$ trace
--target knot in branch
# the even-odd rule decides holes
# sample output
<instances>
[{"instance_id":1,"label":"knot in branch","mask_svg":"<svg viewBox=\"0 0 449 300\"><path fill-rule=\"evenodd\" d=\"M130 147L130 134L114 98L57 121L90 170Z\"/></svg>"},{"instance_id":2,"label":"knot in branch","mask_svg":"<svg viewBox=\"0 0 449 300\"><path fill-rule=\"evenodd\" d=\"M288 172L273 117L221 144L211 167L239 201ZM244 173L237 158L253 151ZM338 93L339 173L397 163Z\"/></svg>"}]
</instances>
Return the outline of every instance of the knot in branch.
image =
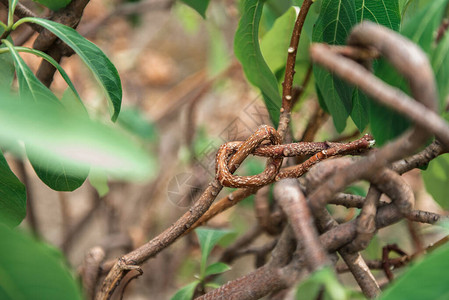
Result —
<instances>
[{"instance_id":1,"label":"knot in branch","mask_svg":"<svg viewBox=\"0 0 449 300\"><path fill-rule=\"evenodd\" d=\"M222 145L219 150L216 157L216 179L224 186L237 188L246 187L258 187L263 186L273 181L282 163L282 157L268 159L265 170L261 174L250 176L245 176L231 175L244 160L250 154L264 141L268 140L271 145L279 145L281 142L281 138L278 132L273 128L266 125L262 125L246 140L242 143L232 142Z\"/></svg>"}]
</instances>

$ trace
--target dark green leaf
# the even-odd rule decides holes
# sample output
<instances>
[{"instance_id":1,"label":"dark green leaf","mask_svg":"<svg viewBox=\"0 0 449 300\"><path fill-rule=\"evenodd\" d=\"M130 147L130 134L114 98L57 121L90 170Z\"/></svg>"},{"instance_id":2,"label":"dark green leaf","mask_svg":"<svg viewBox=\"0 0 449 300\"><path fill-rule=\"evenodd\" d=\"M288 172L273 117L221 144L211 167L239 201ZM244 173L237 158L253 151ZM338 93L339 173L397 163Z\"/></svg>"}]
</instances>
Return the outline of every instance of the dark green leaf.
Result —
<instances>
[{"instance_id":1,"label":"dark green leaf","mask_svg":"<svg viewBox=\"0 0 449 300\"><path fill-rule=\"evenodd\" d=\"M449 154L444 154L431 161L428 166L427 170L423 171L422 172L423 179L426 187L427 192L431 194L434 199L445 210L449 209L449 190L448 186L449 180Z\"/></svg>"},{"instance_id":2,"label":"dark green leaf","mask_svg":"<svg viewBox=\"0 0 449 300\"><path fill-rule=\"evenodd\" d=\"M115 67L102 51L95 45L83 37L75 30L67 26L48 20L37 18L24 18L17 22L15 26L17 26L24 22L29 22L37 24L45 28L50 31L58 37L74 50L86 64L100 83L112 105L113 111L111 118L114 122L117 118L121 107L122 93L122 89L119 75Z\"/></svg>"},{"instance_id":3,"label":"dark green leaf","mask_svg":"<svg viewBox=\"0 0 449 300\"><path fill-rule=\"evenodd\" d=\"M333 45L340 45L344 44L349 33L352 27L356 22L354 0L323 0L319 16L314 28L312 38L313 42L322 42ZM352 110L353 87L349 85L322 68L314 65L314 73L317 84L322 95L327 108L332 116L337 131L342 132L346 125L346 120Z\"/></svg>"},{"instance_id":4,"label":"dark green leaf","mask_svg":"<svg viewBox=\"0 0 449 300\"><path fill-rule=\"evenodd\" d=\"M199 283L199 281L195 281L185 286L176 292L176 294L170 299L173 300L191 300L195 291L196 287Z\"/></svg>"},{"instance_id":5,"label":"dark green leaf","mask_svg":"<svg viewBox=\"0 0 449 300\"><path fill-rule=\"evenodd\" d=\"M360 22L364 20L369 20L387 27L398 32L399 28L401 19L400 20L399 0L378 0L374 1L364 0L355 0L355 4L357 17L357 21Z\"/></svg>"},{"instance_id":6,"label":"dark green leaf","mask_svg":"<svg viewBox=\"0 0 449 300\"><path fill-rule=\"evenodd\" d=\"M63 159L59 159L55 157L42 156L40 150L35 150L31 147L27 146L27 155L34 170L40 179L50 188L57 191L73 191L80 187L84 182L86 180L89 173L89 168L85 166L81 165L77 167L68 163Z\"/></svg>"},{"instance_id":7,"label":"dark green leaf","mask_svg":"<svg viewBox=\"0 0 449 300\"><path fill-rule=\"evenodd\" d=\"M220 274L225 272L231 269L232 268L228 265L224 263L220 262L217 262L212 264L207 267L205 273L205 277L210 276L208 275Z\"/></svg>"},{"instance_id":8,"label":"dark green leaf","mask_svg":"<svg viewBox=\"0 0 449 300\"><path fill-rule=\"evenodd\" d=\"M357 127L361 133L369 123L369 101L366 95L361 91L357 88L355 88L353 94L353 103L352 110L350 115L354 123Z\"/></svg>"},{"instance_id":9,"label":"dark green leaf","mask_svg":"<svg viewBox=\"0 0 449 300\"><path fill-rule=\"evenodd\" d=\"M0 224L0 299L8 300L25 299L36 299L57 300L61 299L72 300L80 300L82 297L80 290L75 280L61 258L60 254L55 255L56 250L42 243L36 241L25 235L13 230L9 229L5 226Z\"/></svg>"},{"instance_id":10,"label":"dark green leaf","mask_svg":"<svg viewBox=\"0 0 449 300\"><path fill-rule=\"evenodd\" d=\"M355 2L357 18L358 23L367 20L368 20L384 26L398 32L400 24L400 13L398 0L392 0L388 1L384 0L374 1L356 0ZM353 97L353 105L351 113L351 117L359 130L363 131L369 122L370 115L369 110L370 101L366 95L357 88L355 87ZM375 70L377 65L373 66Z\"/></svg>"},{"instance_id":11,"label":"dark green leaf","mask_svg":"<svg viewBox=\"0 0 449 300\"><path fill-rule=\"evenodd\" d=\"M32 0L39 3L49 8L54 11L56 11L67 6L71 1L72 0Z\"/></svg>"},{"instance_id":12,"label":"dark green leaf","mask_svg":"<svg viewBox=\"0 0 449 300\"><path fill-rule=\"evenodd\" d=\"M0 222L8 225L9 226L15 226L19 225L26 215L26 192L25 187L10 169L1 151L0 152Z\"/></svg>"},{"instance_id":13,"label":"dark green leaf","mask_svg":"<svg viewBox=\"0 0 449 300\"><path fill-rule=\"evenodd\" d=\"M206 18L206 11L208 7L210 0L181 0L181 1L189 6L199 13L203 18Z\"/></svg>"},{"instance_id":14,"label":"dark green leaf","mask_svg":"<svg viewBox=\"0 0 449 300\"><path fill-rule=\"evenodd\" d=\"M1 41L7 46L11 54L14 61L17 77L19 85L19 89L20 95L22 99L28 99L36 101L36 102L45 101L59 102L56 96L44 85L38 80L31 70L26 64L20 56L13 45L7 40Z\"/></svg>"},{"instance_id":15,"label":"dark green leaf","mask_svg":"<svg viewBox=\"0 0 449 300\"><path fill-rule=\"evenodd\" d=\"M215 245L219 242L221 238L230 233L230 231L224 230L213 229L203 228L199 228L195 230L198 237L201 249L201 273L201 278L204 278L207 262L208 257Z\"/></svg>"},{"instance_id":16,"label":"dark green leaf","mask_svg":"<svg viewBox=\"0 0 449 300\"><path fill-rule=\"evenodd\" d=\"M410 300L433 299L449 299L449 285L447 284L449 275L449 245L446 244L432 253L428 254L423 260L416 263L404 274L397 279L395 281L387 290L385 290L380 299L382 300L405 299Z\"/></svg>"},{"instance_id":17,"label":"dark green leaf","mask_svg":"<svg viewBox=\"0 0 449 300\"><path fill-rule=\"evenodd\" d=\"M259 45L259 38L258 33L260 20L264 1L252 0L245 0L243 4L243 13L238 26L234 41L234 51L236 56L241 63L248 81L260 89L271 118L275 126L277 126L279 119L281 103L281 99L276 78L266 63L262 55Z\"/></svg>"},{"instance_id":18,"label":"dark green leaf","mask_svg":"<svg viewBox=\"0 0 449 300\"><path fill-rule=\"evenodd\" d=\"M59 172L61 160L65 162L66 170L73 176L85 176L85 169L90 166L104 171L114 177L128 179L141 179L155 173L155 161L137 144L128 136L115 129L91 120L84 114L68 111L61 106L50 103L39 103L18 101L4 91L0 95L0 146L7 146L14 145L18 140L24 142L32 153L28 152L34 161L46 163L38 166Z\"/></svg>"}]
</instances>

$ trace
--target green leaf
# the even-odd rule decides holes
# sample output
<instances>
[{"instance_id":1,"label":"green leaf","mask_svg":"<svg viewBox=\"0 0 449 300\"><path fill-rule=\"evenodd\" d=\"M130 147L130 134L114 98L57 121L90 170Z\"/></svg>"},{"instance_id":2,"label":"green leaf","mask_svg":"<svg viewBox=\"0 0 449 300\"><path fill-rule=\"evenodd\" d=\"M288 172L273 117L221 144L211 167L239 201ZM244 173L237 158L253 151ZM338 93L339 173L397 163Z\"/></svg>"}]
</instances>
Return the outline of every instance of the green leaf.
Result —
<instances>
[{"instance_id":1,"label":"green leaf","mask_svg":"<svg viewBox=\"0 0 449 300\"><path fill-rule=\"evenodd\" d=\"M33 1L41 4L49 8L54 11L56 11L67 6L71 1L72 0L33 0Z\"/></svg>"},{"instance_id":2,"label":"green leaf","mask_svg":"<svg viewBox=\"0 0 449 300\"><path fill-rule=\"evenodd\" d=\"M89 173L89 167L83 166L84 165L77 166L65 161L65 159L60 159L56 157L42 156L40 148L34 149L34 147L27 145L27 155L34 170L40 179L50 188L57 191L73 191L80 187L84 182L86 180Z\"/></svg>"},{"instance_id":3,"label":"green leaf","mask_svg":"<svg viewBox=\"0 0 449 300\"><path fill-rule=\"evenodd\" d=\"M375 1L365 0L355 0L355 4L357 17L357 21L360 22L364 20L369 20L376 23L387 27L398 32L401 20L400 15L399 4L399 0L379 0Z\"/></svg>"},{"instance_id":4,"label":"green leaf","mask_svg":"<svg viewBox=\"0 0 449 300\"><path fill-rule=\"evenodd\" d=\"M354 0L323 0L319 16L314 28L312 38L313 42L322 42L333 45L340 45L345 44L346 38L356 21ZM314 73L317 84L321 92L327 108L332 116L337 131L342 132L346 125L346 120L352 110L353 87L344 82L340 79L332 75L327 71L320 67L314 65Z\"/></svg>"},{"instance_id":5,"label":"green leaf","mask_svg":"<svg viewBox=\"0 0 449 300\"><path fill-rule=\"evenodd\" d=\"M269 67L274 74L280 69L284 67L286 63L291 37L297 14L297 10L293 7L292 7L284 13L281 17L277 18L272 28L261 38L260 47L261 51Z\"/></svg>"},{"instance_id":6,"label":"green leaf","mask_svg":"<svg viewBox=\"0 0 449 300\"><path fill-rule=\"evenodd\" d=\"M308 278L300 283L297 288L296 295L296 299L300 300L305 299L315 299L318 295L323 285L325 289L325 299L341 300L348 299L346 292L343 286L339 283L337 278L333 270L327 267L314 272L314 273Z\"/></svg>"},{"instance_id":7,"label":"green leaf","mask_svg":"<svg viewBox=\"0 0 449 300\"><path fill-rule=\"evenodd\" d=\"M175 295L170 299L172 300L191 300L195 291L196 287L199 283L199 281L195 281L191 283L178 290Z\"/></svg>"},{"instance_id":8,"label":"green leaf","mask_svg":"<svg viewBox=\"0 0 449 300\"><path fill-rule=\"evenodd\" d=\"M115 178L132 179L143 179L153 174L155 170L155 161L131 138L118 130L91 120L84 114L68 111L61 106L50 103L39 103L18 101L7 93L1 91L0 96L0 146L12 146L20 140L27 145L29 157L37 163L44 162L38 167L50 169L56 172L60 170L60 162L64 161L67 172L73 176L85 176L85 168L93 167L102 170Z\"/></svg>"},{"instance_id":9,"label":"green leaf","mask_svg":"<svg viewBox=\"0 0 449 300\"><path fill-rule=\"evenodd\" d=\"M49 55L41 51L29 48L23 47L15 47L15 50L19 52L23 52L30 53L43 58L46 60L56 68L71 90L76 98L83 107L85 109L80 97L73 84L68 75L65 71L56 60L55 60Z\"/></svg>"},{"instance_id":10,"label":"green leaf","mask_svg":"<svg viewBox=\"0 0 449 300\"><path fill-rule=\"evenodd\" d=\"M205 228L199 228L195 230L198 237L201 249L201 267L200 278L204 278L207 262L208 257L210 253L214 247L220 240L222 238L226 235L230 233L230 231L226 230L211 229Z\"/></svg>"},{"instance_id":11,"label":"green leaf","mask_svg":"<svg viewBox=\"0 0 449 300\"><path fill-rule=\"evenodd\" d=\"M203 18L206 18L206 13L210 0L181 0L181 2L182 2L189 6L199 13Z\"/></svg>"},{"instance_id":12,"label":"green leaf","mask_svg":"<svg viewBox=\"0 0 449 300\"><path fill-rule=\"evenodd\" d=\"M1 151L0 152L0 222L10 226L15 226L19 225L26 215L26 191L25 187L10 169Z\"/></svg>"},{"instance_id":13,"label":"green leaf","mask_svg":"<svg viewBox=\"0 0 449 300\"><path fill-rule=\"evenodd\" d=\"M36 101L36 102L43 101L59 102L56 96L44 85L38 80L31 70L26 64L20 56L13 45L7 40L1 40L6 46L9 50L12 57L14 61L17 77L19 85L19 92L22 99L30 99Z\"/></svg>"},{"instance_id":14,"label":"green leaf","mask_svg":"<svg viewBox=\"0 0 449 300\"><path fill-rule=\"evenodd\" d=\"M4 45L0 45L0 58L0 65L2 66L2 70L0 73L0 88L6 89L6 90L10 88L14 79L15 70L14 66L14 62L12 56L9 52L3 52ZM4 33L4 28L0 27L0 35Z\"/></svg>"},{"instance_id":15,"label":"green leaf","mask_svg":"<svg viewBox=\"0 0 449 300\"><path fill-rule=\"evenodd\" d=\"M25 22L29 22L37 24L45 28L50 31L63 41L77 53L94 75L104 90L113 109L112 118L111 116L112 122L116 120L120 112L122 96L122 89L119 75L116 69L112 63L100 49L94 44L83 37L74 29L64 25L48 20L37 18L22 18L15 25L15 27Z\"/></svg>"},{"instance_id":16,"label":"green leaf","mask_svg":"<svg viewBox=\"0 0 449 300\"><path fill-rule=\"evenodd\" d=\"M228 265L224 263L220 262L217 262L212 264L207 267L205 273L205 277L210 276L208 275L220 274L225 272L231 269L232 268Z\"/></svg>"},{"instance_id":17,"label":"green leaf","mask_svg":"<svg viewBox=\"0 0 449 300\"><path fill-rule=\"evenodd\" d=\"M0 224L0 299L8 300L25 299L36 299L36 298L49 300L56 299L78 300L82 299L81 292L75 280L61 258L62 256L59 252L55 255L56 250L27 236Z\"/></svg>"},{"instance_id":18,"label":"green leaf","mask_svg":"<svg viewBox=\"0 0 449 300\"><path fill-rule=\"evenodd\" d=\"M352 110L350 115L354 123L357 127L361 133L365 129L369 122L369 101L366 95L358 88L354 88L353 97L353 103Z\"/></svg>"},{"instance_id":19,"label":"green leaf","mask_svg":"<svg viewBox=\"0 0 449 300\"><path fill-rule=\"evenodd\" d=\"M431 194L435 201L445 210L449 209L449 191L448 187L449 177L449 154L444 154L431 161L428 166L427 170L423 171L422 172L423 179L426 187L427 192Z\"/></svg>"},{"instance_id":20,"label":"green leaf","mask_svg":"<svg viewBox=\"0 0 449 300\"><path fill-rule=\"evenodd\" d=\"M36 155L32 145L27 145L27 153L31 163L37 175L46 185L55 190L60 191L72 191L80 187L87 177L88 173L88 168L84 166L77 167L75 173L68 170L69 166L62 160L55 157L45 157ZM53 93L37 79L18 53L16 48L8 41L4 41L10 52L15 62L17 75L19 83L19 88L21 99L32 99L37 102L50 100L51 102L60 102ZM77 95L76 91L64 71L59 66L62 75L69 80L69 86L71 86ZM36 51L28 51L29 49L21 47L19 49L39 55L43 54ZM45 54L44 56L49 56Z\"/></svg>"},{"instance_id":21,"label":"green leaf","mask_svg":"<svg viewBox=\"0 0 449 300\"><path fill-rule=\"evenodd\" d=\"M246 76L249 82L260 89L272 121L276 127L279 121L281 103L281 99L276 78L269 68L262 55L259 44L259 38L258 33L260 20L264 1L252 0L245 0L243 4L243 14L240 20L234 40L234 51L237 58L241 62Z\"/></svg>"},{"instance_id":22,"label":"green leaf","mask_svg":"<svg viewBox=\"0 0 449 300\"><path fill-rule=\"evenodd\" d=\"M384 26L398 32L401 20L398 0L387 1L385 0L376 1L356 0L355 2L357 21L361 22L365 20L369 20L376 23ZM369 111L370 101L366 95L357 88L355 88L353 95L353 107L350 115L359 130L363 131L369 122L370 116ZM376 64L373 68L376 69Z\"/></svg>"},{"instance_id":23,"label":"green leaf","mask_svg":"<svg viewBox=\"0 0 449 300\"><path fill-rule=\"evenodd\" d=\"M446 33L443 38L439 43L436 49L432 52L431 59L432 65L434 72L439 94L439 103L440 111L444 110L445 102L449 94L449 34Z\"/></svg>"},{"instance_id":24,"label":"green leaf","mask_svg":"<svg viewBox=\"0 0 449 300\"><path fill-rule=\"evenodd\" d=\"M449 246L447 244L429 254L422 260L411 266L409 270L397 279L390 287L385 290L380 299L382 300L405 299L411 300L432 299L439 299L441 300L449 298L449 285L446 283L449 275Z\"/></svg>"},{"instance_id":25,"label":"green leaf","mask_svg":"<svg viewBox=\"0 0 449 300\"><path fill-rule=\"evenodd\" d=\"M436 32L441 22L444 13L444 9L448 2L448 0L433 0L425 7L407 21L402 28L401 33L419 45L426 53L430 53L434 40Z\"/></svg>"},{"instance_id":26,"label":"green leaf","mask_svg":"<svg viewBox=\"0 0 449 300\"><path fill-rule=\"evenodd\" d=\"M430 2L421 10L415 15L410 17L402 28L401 33L419 45L425 51L429 54L432 49L434 41L435 33L441 21L445 5L448 3L448 0L438 0ZM402 134L411 124L408 119L394 111L381 105L374 101L370 101L369 111L372 134L376 140L376 143L380 146ZM402 90L408 94L410 94L408 85L401 75L384 59L380 59L376 71L376 76L380 78L387 83Z\"/></svg>"},{"instance_id":27,"label":"green leaf","mask_svg":"<svg viewBox=\"0 0 449 300\"><path fill-rule=\"evenodd\" d=\"M0 54L0 64L2 67L2 72L0 72L0 87L6 88L10 88L12 84L14 77L14 70L15 72L14 63L12 57L10 53L4 53Z\"/></svg>"}]
</instances>

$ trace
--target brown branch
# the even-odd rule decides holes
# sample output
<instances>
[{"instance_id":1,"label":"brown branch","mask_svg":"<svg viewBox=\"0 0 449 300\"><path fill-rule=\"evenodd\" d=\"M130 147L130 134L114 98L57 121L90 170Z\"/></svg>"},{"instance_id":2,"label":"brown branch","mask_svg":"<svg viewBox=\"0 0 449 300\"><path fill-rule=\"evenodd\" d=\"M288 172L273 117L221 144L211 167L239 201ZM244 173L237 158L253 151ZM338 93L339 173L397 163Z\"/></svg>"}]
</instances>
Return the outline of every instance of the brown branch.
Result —
<instances>
[{"instance_id":1,"label":"brown branch","mask_svg":"<svg viewBox=\"0 0 449 300\"><path fill-rule=\"evenodd\" d=\"M95 292L96 287L100 274L100 268L101 264L105 257L105 251L100 247L94 247L87 252L84 258L80 273L86 298L89 299L93 299Z\"/></svg>"},{"instance_id":2,"label":"brown branch","mask_svg":"<svg viewBox=\"0 0 449 300\"><path fill-rule=\"evenodd\" d=\"M26 217L33 232L36 236L40 236L41 232L38 220L36 214L34 202L35 202L33 190L24 162L21 160L17 160L17 164L20 174L21 181L22 181L26 188L26 213L27 213Z\"/></svg>"},{"instance_id":3,"label":"brown branch","mask_svg":"<svg viewBox=\"0 0 449 300\"><path fill-rule=\"evenodd\" d=\"M318 233L313 225L314 222L305 197L299 186L297 179L285 179L275 184L274 191L275 198L281 207L288 219L298 242L302 245L306 263L311 272L317 270L330 263L329 259L318 239Z\"/></svg>"},{"instance_id":4,"label":"brown branch","mask_svg":"<svg viewBox=\"0 0 449 300\"><path fill-rule=\"evenodd\" d=\"M284 81L282 84L283 88L282 101L282 105L278 130L282 140L284 140L289 124L291 111L292 107L293 81L295 70L296 57L300 38L302 29L307 15L310 7L314 2L311 0L304 0L301 7L297 18L294 26L291 41L288 50L285 75Z\"/></svg>"},{"instance_id":5,"label":"brown branch","mask_svg":"<svg viewBox=\"0 0 449 300\"><path fill-rule=\"evenodd\" d=\"M170 245L190 228L207 210L222 188L219 182L216 180L211 183L198 200L189 210L170 227L147 243L133 251L121 257L109 272L102 285L100 292L97 294L96 299L108 299L112 294L116 287L131 268L133 269L158 253Z\"/></svg>"},{"instance_id":6,"label":"brown branch","mask_svg":"<svg viewBox=\"0 0 449 300\"><path fill-rule=\"evenodd\" d=\"M282 228L282 214L277 211L273 213L269 202L270 186L271 185L267 185L258 190L254 198L254 207L256 218L260 227L267 233L271 235L277 235L281 232Z\"/></svg>"}]
</instances>

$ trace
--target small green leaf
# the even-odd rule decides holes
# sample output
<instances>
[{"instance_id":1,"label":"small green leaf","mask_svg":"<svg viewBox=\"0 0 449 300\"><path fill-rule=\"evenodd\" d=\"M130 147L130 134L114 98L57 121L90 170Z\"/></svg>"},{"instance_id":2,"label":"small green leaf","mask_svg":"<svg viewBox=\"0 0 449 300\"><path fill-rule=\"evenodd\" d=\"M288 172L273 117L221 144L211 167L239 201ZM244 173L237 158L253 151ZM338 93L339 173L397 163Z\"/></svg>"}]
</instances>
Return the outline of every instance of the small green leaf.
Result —
<instances>
[{"instance_id":1,"label":"small green leaf","mask_svg":"<svg viewBox=\"0 0 449 300\"><path fill-rule=\"evenodd\" d=\"M449 191L448 187L449 177L449 154L444 154L431 161L428 166L427 170L423 171L422 172L423 179L426 187L427 192L431 194L435 201L445 210L449 209Z\"/></svg>"},{"instance_id":2,"label":"small green leaf","mask_svg":"<svg viewBox=\"0 0 449 300\"><path fill-rule=\"evenodd\" d=\"M231 269L232 268L228 265L224 263L220 262L217 262L212 264L207 267L205 273L205 277L210 276L208 275L220 274L225 272Z\"/></svg>"},{"instance_id":3,"label":"small green leaf","mask_svg":"<svg viewBox=\"0 0 449 300\"><path fill-rule=\"evenodd\" d=\"M62 256L59 252L55 253L55 249L34 240L27 236L0 224L0 299L8 300L23 299L36 299L57 300L61 299L74 300L82 300L80 288L61 258Z\"/></svg>"},{"instance_id":4,"label":"small green leaf","mask_svg":"<svg viewBox=\"0 0 449 300\"><path fill-rule=\"evenodd\" d=\"M46 101L59 102L56 96L44 85L38 80L31 70L26 64L20 56L13 45L7 40L1 40L8 48L11 54L14 61L17 77L19 85L19 92L22 99L31 99L37 102L42 101Z\"/></svg>"},{"instance_id":5,"label":"small green leaf","mask_svg":"<svg viewBox=\"0 0 449 300\"><path fill-rule=\"evenodd\" d=\"M272 121L276 127L279 121L281 102L281 97L279 91L276 77L271 71L264 59L261 52L259 44L259 37L258 33L260 20L262 12L264 1L260 0L245 0L243 4L243 14L240 20L234 40L234 51L237 58L241 63L248 81L260 89Z\"/></svg>"},{"instance_id":6,"label":"small green leaf","mask_svg":"<svg viewBox=\"0 0 449 300\"><path fill-rule=\"evenodd\" d=\"M15 25L15 27L25 22L29 22L37 24L45 28L50 31L63 41L77 53L94 75L104 90L113 108L112 121L116 120L120 112L122 96L122 89L119 75L115 67L102 51L94 44L83 37L74 29L64 25L48 20L37 18L22 18Z\"/></svg>"},{"instance_id":7,"label":"small green leaf","mask_svg":"<svg viewBox=\"0 0 449 300\"><path fill-rule=\"evenodd\" d=\"M181 0L181 2L182 2L189 6L199 13L203 18L206 18L206 13L210 0Z\"/></svg>"},{"instance_id":8,"label":"small green leaf","mask_svg":"<svg viewBox=\"0 0 449 300\"><path fill-rule=\"evenodd\" d=\"M322 42L333 45L341 45L345 44L346 38L352 27L356 22L355 6L353 0L323 0L319 16L314 28L312 38L313 42ZM335 77L321 67L314 66L314 73L317 85L322 94L326 106L332 116L337 131L342 132L346 126L346 120L352 111L353 87L349 85L337 77Z\"/></svg>"},{"instance_id":9,"label":"small green leaf","mask_svg":"<svg viewBox=\"0 0 449 300\"><path fill-rule=\"evenodd\" d=\"M281 17L277 18L273 26L262 38L260 44L261 51L265 60L273 73L276 73L280 69L284 67L286 63L291 37L297 14L297 10L293 7L292 7L284 13Z\"/></svg>"},{"instance_id":10,"label":"small green leaf","mask_svg":"<svg viewBox=\"0 0 449 300\"><path fill-rule=\"evenodd\" d=\"M339 283L337 278L333 270L327 267L315 272L308 278L299 284L297 288L296 295L296 299L300 300L305 299L315 299L318 295L322 287L326 288L325 289L325 299L339 300L343 300L348 299L346 291L343 286Z\"/></svg>"},{"instance_id":11,"label":"small green leaf","mask_svg":"<svg viewBox=\"0 0 449 300\"><path fill-rule=\"evenodd\" d=\"M25 187L10 169L1 151L0 152L0 223L3 223L9 226L15 226L19 225L26 215L26 192Z\"/></svg>"},{"instance_id":12,"label":"small green leaf","mask_svg":"<svg viewBox=\"0 0 449 300\"><path fill-rule=\"evenodd\" d=\"M384 292L380 298L382 300L405 299L411 300L432 299L449 299L449 285L447 284L449 275L449 246L447 244L429 254L422 260L411 266L407 272L401 276L388 288Z\"/></svg>"},{"instance_id":13,"label":"small green leaf","mask_svg":"<svg viewBox=\"0 0 449 300\"><path fill-rule=\"evenodd\" d=\"M71 1L72 0L33 0L33 1L41 4L49 8L54 11L56 11L67 6Z\"/></svg>"},{"instance_id":14,"label":"small green leaf","mask_svg":"<svg viewBox=\"0 0 449 300\"><path fill-rule=\"evenodd\" d=\"M199 281L195 281L191 283L178 290L174 296L170 298L172 299L170 300L191 300L195 291L196 287L199 283Z\"/></svg>"},{"instance_id":15,"label":"small green leaf","mask_svg":"<svg viewBox=\"0 0 449 300\"><path fill-rule=\"evenodd\" d=\"M214 247L220 240L222 238L226 235L230 233L230 231L226 230L211 229L205 228L199 228L195 230L198 237L201 249L201 270L200 274L201 278L204 278L207 262L208 257L210 253Z\"/></svg>"},{"instance_id":16,"label":"small green leaf","mask_svg":"<svg viewBox=\"0 0 449 300\"><path fill-rule=\"evenodd\" d=\"M88 119L86 115L68 111L61 106L53 103L40 103L19 101L5 92L1 92L0 97L0 146L10 146L20 141L24 142L31 158L42 168L48 168L49 170L60 171L61 161L63 161L68 174L75 176L85 176L85 168L93 167L102 170L113 177L127 179L145 179L155 173L155 160L131 138L118 130Z\"/></svg>"},{"instance_id":17,"label":"small green leaf","mask_svg":"<svg viewBox=\"0 0 449 300\"><path fill-rule=\"evenodd\" d=\"M89 177L89 181L91 185L95 188L100 197L103 197L108 194L109 190L108 181L108 175L103 172L102 171L94 169L90 171Z\"/></svg>"}]
</instances>

